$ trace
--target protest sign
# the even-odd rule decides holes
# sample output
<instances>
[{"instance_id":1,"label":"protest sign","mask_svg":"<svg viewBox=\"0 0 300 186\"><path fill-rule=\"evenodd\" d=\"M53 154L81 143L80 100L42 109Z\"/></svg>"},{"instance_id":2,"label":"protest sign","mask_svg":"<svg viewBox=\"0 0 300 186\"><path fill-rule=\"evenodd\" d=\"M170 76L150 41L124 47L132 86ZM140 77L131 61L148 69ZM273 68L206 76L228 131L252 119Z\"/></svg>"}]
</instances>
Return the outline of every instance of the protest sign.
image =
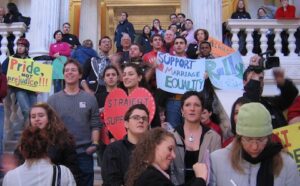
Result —
<instances>
[{"instance_id":1,"label":"protest sign","mask_svg":"<svg viewBox=\"0 0 300 186\"><path fill-rule=\"evenodd\" d=\"M179 94L183 94L187 91L193 90L196 91L201 91L204 85L205 59L191 59L180 57L173 56L169 54L165 53L160 53L160 51L157 55L157 60L158 66L156 69L156 75L157 87L167 92Z\"/></svg>"},{"instance_id":2,"label":"protest sign","mask_svg":"<svg viewBox=\"0 0 300 186\"><path fill-rule=\"evenodd\" d=\"M242 90L243 88L243 64L242 59L239 52L236 52L232 54L227 56L214 59L207 59L206 62L206 71L208 74L210 80L215 87L223 90L234 89Z\"/></svg>"},{"instance_id":3,"label":"protest sign","mask_svg":"<svg viewBox=\"0 0 300 186\"><path fill-rule=\"evenodd\" d=\"M36 62L29 58L25 59L9 57L9 61L7 75L8 84L12 86L32 91L37 92L50 92L51 85L52 79L52 67L49 65L43 64Z\"/></svg>"},{"instance_id":4,"label":"protest sign","mask_svg":"<svg viewBox=\"0 0 300 186\"><path fill-rule=\"evenodd\" d=\"M148 109L150 114L149 118L151 123L154 117L155 112L155 108L156 110L154 99L149 91L144 88L135 88L133 92L129 95L127 95L125 91L123 89L117 88L115 89L109 93L106 99L104 109L104 122L108 129L117 140L122 139L126 133L126 131L124 125L124 116L127 111L132 105L139 104L144 104Z\"/></svg>"},{"instance_id":5,"label":"protest sign","mask_svg":"<svg viewBox=\"0 0 300 186\"><path fill-rule=\"evenodd\" d=\"M214 57L221 57L226 56L235 52L236 51L232 48L226 45L222 42L214 38L210 37L209 36L208 42L210 42L212 48L211 53Z\"/></svg>"},{"instance_id":6,"label":"protest sign","mask_svg":"<svg viewBox=\"0 0 300 186\"><path fill-rule=\"evenodd\" d=\"M273 130L273 133L278 136L281 140L284 147L287 148L287 149L289 153L297 163L298 170L300 173L300 123L296 123L285 127L278 128Z\"/></svg>"},{"instance_id":7,"label":"protest sign","mask_svg":"<svg viewBox=\"0 0 300 186\"><path fill-rule=\"evenodd\" d=\"M64 79L63 70L64 64L66 63L67 59L67 57L63 56L59 56L61 57L57 57L53 62L52 64L53 70L52 80L53 79Z\"/></svg>"}]
</instances>

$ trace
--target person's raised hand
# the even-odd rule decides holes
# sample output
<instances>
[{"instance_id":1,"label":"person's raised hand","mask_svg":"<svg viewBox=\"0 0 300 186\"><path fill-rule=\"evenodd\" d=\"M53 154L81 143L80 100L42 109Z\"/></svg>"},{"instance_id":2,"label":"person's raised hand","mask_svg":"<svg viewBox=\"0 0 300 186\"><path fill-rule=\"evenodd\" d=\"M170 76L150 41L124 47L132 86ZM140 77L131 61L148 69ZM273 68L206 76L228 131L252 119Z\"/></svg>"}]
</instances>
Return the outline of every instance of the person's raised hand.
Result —
<instances>
[{"instance_id":1,"label":"person's raised hand","mask_svg":"<svg viewBox=\"0 0 300 186\"><path fill-rule=\"evenodd\" d=\"M203 178L206 182L207 181L208 173L208 169L206 164L202 163L196 163L193 165L193 169L195 173L195 176L199 178Z\"/></svg>"},{"instance_id":2,"label":"person's raised hand","mask_svg":"<svg viewBox=\"0 0 300 186\"><path fill-rule=\"evenodd\" d=\"M284 85L285 80L284 69L280 67L276 67L274 68L273 69L273 75L275 80L277 84L282 86L283 85Z\"/></svg>"}]
</instances>

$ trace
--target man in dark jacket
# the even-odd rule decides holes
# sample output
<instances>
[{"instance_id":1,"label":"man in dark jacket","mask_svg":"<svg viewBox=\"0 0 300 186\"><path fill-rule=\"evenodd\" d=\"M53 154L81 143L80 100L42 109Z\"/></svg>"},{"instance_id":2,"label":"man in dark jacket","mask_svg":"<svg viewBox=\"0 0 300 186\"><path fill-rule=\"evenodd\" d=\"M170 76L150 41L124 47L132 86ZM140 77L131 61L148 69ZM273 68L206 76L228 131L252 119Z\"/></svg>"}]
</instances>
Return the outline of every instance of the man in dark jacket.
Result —
<instances>
[{"instance_id":1,"label":"man in dark jacket","mask_svg":"<svg viewBox=\"0 0 300 186\"><path fill-rule=\"evenodd\" d=\"M67 22L63 24L63 36L62 41L65 42L69 43L71 46L71 48L75 48L81 45L77 36L72 34L70 34L70 27L71 27L70 23Z\"/></svg>"},{"instance_id":2,"label":"man in dark jacket","mask_svg":"<svg viewBox=\"0 0 300 186\"><path fill-rule=\"evenodd\" d=\"M126 12L122 12L120 16L120 20L115 31L115 33L114 42L116 43L117 51L117 52L121 52L122 51L121 40L123 33L126 33L130 35L131 41L134 41L135 33L134 26L129 22L127 18L128 18L128 13Z\"/></svg>"},{"instance_id":3,"label":"man in dark jacket","mask_svg":"<svg viewBox=\"0 0 300 186\"><path fill-rule=\"evenodd\" d=\"M259 66L259 60L262 58L256 55L256 56L251 57L250 62L250 67L248 67L244 73L243 77L244 81L244 91L243 97L247 98L253 102L259 102L263 104L269 111L272 117L272 124L274 129L287 125L287 122L282 112L287 109L291 105L298 94L298 90L291 80L285 78L283 69L279 68L273 68L273 75L278 88L280 89L280 95L269 97L271 96L262 96L263 89L264 83L264 72L258 72L255 70L253 70L253 66Z\"/></svg>"},{"instance_id":4,"label":"man in dark jacket","mask_svg":"<svg viewBox=\"0 0 300 186\"><path fill-rule=\"evenodd\" d=\"M109 53L112 47L112 43L111 39L107 36L103 36L99 41L99 57L93 57L87 60L83 66L83 74L81 84L82 88L87 92L92 94L92 95L96 92L99 85L104 85L103 74L104 69L108 66L111 65L111 61L109 58Z\"/></svg>"}]
</instances>

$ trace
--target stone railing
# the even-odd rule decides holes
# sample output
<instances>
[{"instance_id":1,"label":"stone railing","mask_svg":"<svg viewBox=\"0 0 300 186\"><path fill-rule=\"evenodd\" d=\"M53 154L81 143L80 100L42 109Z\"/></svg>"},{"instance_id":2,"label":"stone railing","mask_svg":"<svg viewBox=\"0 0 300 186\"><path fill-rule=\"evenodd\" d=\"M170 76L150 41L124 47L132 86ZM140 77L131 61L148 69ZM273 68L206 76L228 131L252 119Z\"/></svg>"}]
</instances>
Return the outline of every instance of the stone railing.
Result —
<instances>
[{"instance_id":1,"label":"stone railing","mask_svg":"<svg viewBox=\"0 0 300 186\"><path fill-rule=\"evenodd\" d=\"M268 40L267 35L270 30L275 33L274 43L275 43L274 47L276 51L276 56L283 57L281 50L282 46L281 42L282 40L280 35L282 31L286 31L289 35L288 40L288 48L290 52L287 57L294 57L299 55L295 53L296 46L295 42L296 40L294 34L300 25L300 19L287 19L283 20L269 19L228 19L228 26L233 34L232 39L232 47L237 51L239 47L239 43L238 32L242 30L246 31L246 47L248 51L246 55L253 55L252 51L254 46L253 43L253 38L252 36L254 31L258 31L261 35L260 42L260 47L262 52L266 52L268 46L267 44Z\"/></svg>"},{"instance_id":2,"label":"stone railing","mask_svg":"<svg viewBox=\"0 0 300 186\"><path fill-rule=\"evenodd\" d=\"M298 69L300 68L300 62L299 64L300 56L295 52L296 46L296 39L294 35L297 29L300 25L300 19L287 19L283 20L269 19L228 19L228 27L230 28L232 35L232 46L235 50L239 50L239 41L238 32L242 30L246 31L246 44L247 54L243 58L245 66L248 66L250 57L254 55L252 52L254 45L253 32L256 31L261 34L260 41L260 48L262 52L266 52L268 45L268 41L267 34L271 31L275 35L274 40L274 47L276 51L275 56L280 57L280 66L284 68L286 73L286 76L290 78L300 87L300 74ZM286 57L281 51L282 47L282 39L280 35L282 31L286 31L289 35L288 40L288 45L289 53ZM265 76L265 84L274 84L273 77L271 71L266 71Z\"/></svg>"},{"instance_id":3,"label":"stone railing","mask_svg":"<svg viewBox=\"0 0 300 186\"><path fill-rule=\"evenodd\" d=\"M22 22L18 22L9 24L4 23L0 23L0 34L2 37L1 42L0 40L1 45L0 52L1 50L0 61L1 62L3 62L6 58L8 55L8 49L7 47L8 43L7 36L8 38L9 34L13 34L15 36L14 45L14 51L16 51L16 43L19 38L27 31L27 26Z\"/></svg>"}]
</instances>

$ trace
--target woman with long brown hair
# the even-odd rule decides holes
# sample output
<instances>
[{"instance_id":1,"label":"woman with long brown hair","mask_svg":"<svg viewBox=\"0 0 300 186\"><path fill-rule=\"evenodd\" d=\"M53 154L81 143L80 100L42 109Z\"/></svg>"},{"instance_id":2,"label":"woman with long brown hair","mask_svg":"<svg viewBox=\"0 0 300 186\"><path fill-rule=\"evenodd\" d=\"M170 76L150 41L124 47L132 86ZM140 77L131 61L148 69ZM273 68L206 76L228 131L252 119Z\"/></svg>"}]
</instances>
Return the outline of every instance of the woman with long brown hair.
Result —
<instances>
[{"instance_id":1,"label":"woman with long brown hair","mask_svg":"<svg viewBox=\"0 0 300 186\"><path fill-rule=\"evenodd\" d=\"M236 132L237 134L233 142L225 148L216 151L211 154L211 167L212 173L210 183L211 186L224 185L236 185L263 186L294 186L299 185L300 181L299 173L295 162L287 153L282 150L283 146L279 143L272 142L272 132L273 128L271 122L271 116L268 110L261 103L247 103L242 105L237 116Z\"/></svg>"},{"instance_id":2,"label":"woman with long brown hair","mask_svg":"<svg viewBox=\"0 0 300 186\"><path fill-rule=\"evenodd\" d=\"M48 104L44 103L36 103L31 109L29 115L29 124L28 128L36 127L46 131L47 136L50 142L48 149L47 155L55 165L64 165L70 169L76 180L78 184L79 182L80 171L77 162L75 147L73 136L68 132L59 116L57 114ZM21 152L20 145L15 152L16 157L19 165L23 163L25 158Z\"/></svg>"},{"instance_id":3,"label":"woman with long brown hair","mask_svg":"<svg viewBox=\"0 0 300 186\"><path fill-rule=\"evenodd\" d=\"M175 150L175 139L173 135L169 132L164 129L160 128L155 128L147 133L143 138L137 145L133 153L132 157L132 161L128 170L126 186L171 186L175 185L171 182L170 177L167 172L171 163L176 157ZM207 168L205 164L196 163L193 167L197 178L193 182L191 185L203 186L206 185L205 181L207 178Z\"/></svg>"}]
</instances>

